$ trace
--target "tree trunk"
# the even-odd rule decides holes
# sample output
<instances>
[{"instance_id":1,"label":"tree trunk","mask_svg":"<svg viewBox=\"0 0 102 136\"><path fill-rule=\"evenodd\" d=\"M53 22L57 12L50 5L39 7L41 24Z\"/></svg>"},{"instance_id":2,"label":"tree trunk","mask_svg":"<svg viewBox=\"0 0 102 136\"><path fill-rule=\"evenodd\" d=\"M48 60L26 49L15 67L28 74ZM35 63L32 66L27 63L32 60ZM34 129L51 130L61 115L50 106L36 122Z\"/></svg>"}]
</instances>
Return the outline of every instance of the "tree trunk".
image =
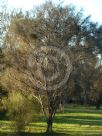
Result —
<instances>
[{"instance_id":1,"label":"tree trunk","mask_svg":"<svg viewBox=\"0 0 102 136\"><path fill-rule=\"evenodd\" d=\"M96 104L96 110L99 110L100 108L100 100L98 100Z\"/></svg>"},{"instance_id":2,"label":"tree trunk","mask_svg":"<svg viewBox=\"0 0 102 136\"><path fill-rule=\"evenodd\" d=\"M47 121L47 128L46 132L48 133L52 133L52 126L53 120L52 122L52 117L49 117Z\"/></svg>"},{"instance_id":3,"label":"tree trunk","mask_svg":"<svg viewBox=\"0 0 102 136\"><path fill-rule=\"evenodd\" d=\"M87 95L87 91L85 89L84 96L84 105L87 105L88 103L88 102L87 99L88 101Z\"/></svg>"},{"instance_id":4,"label":"tree trunk","mask_svg":"<svg viewBox=\"0 0 102 136\"><path fill-rule=\"evenodd\" d=\"M59 104L59 112L64 113L64 104Z\"/></svg>"}]
</instances>

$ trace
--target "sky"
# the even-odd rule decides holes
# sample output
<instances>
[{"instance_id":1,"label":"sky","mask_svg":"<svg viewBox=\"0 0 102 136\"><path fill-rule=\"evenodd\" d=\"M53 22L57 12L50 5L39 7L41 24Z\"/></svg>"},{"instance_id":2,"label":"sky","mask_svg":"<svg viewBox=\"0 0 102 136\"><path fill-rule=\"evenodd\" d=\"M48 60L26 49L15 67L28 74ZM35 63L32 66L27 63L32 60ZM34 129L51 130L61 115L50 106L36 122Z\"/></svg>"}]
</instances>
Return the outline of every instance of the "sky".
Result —
<instances>
[{"instance_id":1,"label":"sky","mask_svg":"<svg viewBox=\"0 0 102 136\"><path fill-rule=\"evenodd\" d=\"M91 19L92 21L102 23L102 12L101 14L102 10L102 0L51 0L55 3L63 2L63 4L73 4L77 6L78 6L79 9L82 8L84 9L84 13L87 17L87 15L91 15ZM11 8L23 8L24 10L28 10L32 8L36 5L36 6L41 4L47 1L45 0L8 0L8 6Z\"/></svg>"}]
</instances>

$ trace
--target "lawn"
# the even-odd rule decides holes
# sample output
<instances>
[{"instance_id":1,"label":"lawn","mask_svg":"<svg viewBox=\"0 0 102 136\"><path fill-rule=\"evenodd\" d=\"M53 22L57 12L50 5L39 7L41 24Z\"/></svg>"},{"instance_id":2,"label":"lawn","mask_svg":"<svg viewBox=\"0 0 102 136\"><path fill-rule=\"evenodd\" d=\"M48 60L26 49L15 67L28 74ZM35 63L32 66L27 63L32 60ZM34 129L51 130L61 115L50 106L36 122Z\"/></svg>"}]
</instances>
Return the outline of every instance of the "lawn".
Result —
<instances>
[{"instance_id":1,"label":"lawn","mask_svg":"<svg viewBox=\"0 0 102 136\"><path fill-rule=\"evenodd\" d=\"M70 106L66 106L64 114L58 113L56 115L55 121L53 125L53 129L56 133L52 135L55 136L102 136L102 110L95 110L95 107L89 107L73 105L68 105ZM35 119L34 123L32 123L28 126L26 126L25 131L25 133L22 133L22 136L43 136L47 134L44 134L44 133L46 129L46 124L42 115L41 116L40 114L39 119ZM0 136L12 136L13 129L11 129L12 124L13 123L5 118L3 118L0 114Z\"/></svg>"}]
</instances>

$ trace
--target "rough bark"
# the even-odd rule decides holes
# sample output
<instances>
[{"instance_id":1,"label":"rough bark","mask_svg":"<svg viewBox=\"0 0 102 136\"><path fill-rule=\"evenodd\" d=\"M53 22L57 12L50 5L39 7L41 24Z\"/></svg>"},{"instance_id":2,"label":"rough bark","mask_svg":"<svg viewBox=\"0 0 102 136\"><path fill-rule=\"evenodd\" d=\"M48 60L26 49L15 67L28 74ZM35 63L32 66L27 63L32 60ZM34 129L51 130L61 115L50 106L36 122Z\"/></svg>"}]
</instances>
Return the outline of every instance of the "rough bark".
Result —
<instances>
[{"instance_id":1,"label":"rough bark","mask_svg":"<svg viewBox=\"0 0 102 136\"><path fill-rule=\"evenodd\" d=\"M48 133L52 133L53 132L52 128L53 120L51 116L49 116L47 120L47 128L46 132Z\"/></svg>"}]
</instances>

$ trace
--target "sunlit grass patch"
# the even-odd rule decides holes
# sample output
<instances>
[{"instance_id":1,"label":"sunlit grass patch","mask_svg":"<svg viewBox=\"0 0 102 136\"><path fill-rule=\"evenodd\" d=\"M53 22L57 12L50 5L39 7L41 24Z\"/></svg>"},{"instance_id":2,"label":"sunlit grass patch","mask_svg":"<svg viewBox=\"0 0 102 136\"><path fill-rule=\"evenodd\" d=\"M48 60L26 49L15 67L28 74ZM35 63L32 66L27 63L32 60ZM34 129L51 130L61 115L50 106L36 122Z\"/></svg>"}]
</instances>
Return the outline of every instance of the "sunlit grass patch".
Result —
<instances>
[{"instance_id":1,"label":"sunlit grass patch","mask_svg":"<svg viewBox=\"0 0 102 136\"><path fill-rule=\"evenodd\" d=\"M57 113L55 118L53 126L53 130L57 133L58 136L67 136L67 135L74 136L102 136L102 110L95 110L95 108L94 107L90 107L74 106L68 106L65 108L65 112L63 114L59 113ZM25 132L25 135L23 136L34 136L32 135L39 136L44 136L44 132L46 131L46 123L44 118L43 115L40 115L37 119L25 127L23 131ZM9 133L14 131L12 125L13 122L11 121L1 120L0 123L0 136L7 136L6 135L6 133ZM3 134L4 132L4 135ZM59 135L58 134L59 132Z\"/></svg>"}]
</instances>

